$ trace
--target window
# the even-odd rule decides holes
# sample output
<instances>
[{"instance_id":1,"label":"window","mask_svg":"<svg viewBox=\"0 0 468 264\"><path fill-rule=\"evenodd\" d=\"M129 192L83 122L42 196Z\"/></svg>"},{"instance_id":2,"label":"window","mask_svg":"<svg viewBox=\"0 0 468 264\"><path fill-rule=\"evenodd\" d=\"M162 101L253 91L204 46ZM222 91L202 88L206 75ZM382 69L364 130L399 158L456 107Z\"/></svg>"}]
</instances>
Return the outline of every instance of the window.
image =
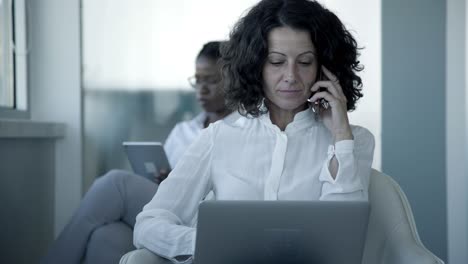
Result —
<instances>
[{"instance_id":1,"label":"window","mask_svg":"<svg viewBox=\"0 0 468 264\"><path fill-rule=\"evenodd\" d=\"M255 4L259 0L238 0L234 1L202 0L169 1L163 0L142 0L138 1L122 0L83 0L83 10L82 14L83 28L83 85L85 90L117 90L132 91L147 90L151 91L168 90L183 90L188 91L192 89L187 82L187 77L193 75L194 67L194 59L204 43L213 40L224 40L228 38L229 30L242 13ZM212 10L222 10L222 12L216 12Z\"/></svg>"},{"instance_id":2,"label":"window","mask_svg":"<svg viewBox=\"0 0 468 264\"><path fill-rule=\"evenodd\" d=\"M27 94L27 85L26 58L27 54L26 41L26 11L25 0L0 0L0 117L28 117Z\"/></svg>"},{"instance_id":3,"label":"window","mask_svg":"<svg viewBox=\"0 0 468 264\"><path fill-rule=\"evenodd\" d=\"M14 76L13 65L13 53L10 46L10 37L14 42L14 35L10 33L12 33L12 18L10 9L6 1L0 0L1 19L0 28L0 62L1 60L0 69L0 107L13 108L14 106L14 78L11 78Z\"/></svg>"}]
</instances>

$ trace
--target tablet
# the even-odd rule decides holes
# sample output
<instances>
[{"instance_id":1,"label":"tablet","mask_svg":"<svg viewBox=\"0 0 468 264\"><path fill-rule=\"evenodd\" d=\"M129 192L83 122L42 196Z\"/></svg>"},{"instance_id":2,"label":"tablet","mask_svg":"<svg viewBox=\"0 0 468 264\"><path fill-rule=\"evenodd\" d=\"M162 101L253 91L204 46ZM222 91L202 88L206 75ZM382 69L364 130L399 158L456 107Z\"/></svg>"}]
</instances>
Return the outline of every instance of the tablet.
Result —
<instances>
[{"instance_id":1,"label":"tablet","mask_svg":"<svg viewBox=\"0 0 468 264\"><path fill-rule=\"evenodd\" d=\"M159 171L163 169L169 171L171 170L166 153L161 142L123 142L123 146L124 148L131 166L134 172L139 175L147 178L152 181L154 181L155 177L159 175Z\"/></svg>"}]
</instances>

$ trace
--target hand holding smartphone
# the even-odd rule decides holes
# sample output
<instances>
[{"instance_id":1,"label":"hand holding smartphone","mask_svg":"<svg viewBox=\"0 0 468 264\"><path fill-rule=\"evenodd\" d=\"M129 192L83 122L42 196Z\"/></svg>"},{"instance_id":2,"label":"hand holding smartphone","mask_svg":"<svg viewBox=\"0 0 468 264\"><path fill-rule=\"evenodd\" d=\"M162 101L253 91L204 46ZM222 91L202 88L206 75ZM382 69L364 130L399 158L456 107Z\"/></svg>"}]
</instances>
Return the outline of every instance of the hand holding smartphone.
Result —
<instances>
[{"instance_id":1,"label":"hand holding smartphone","mask_svg":"<svg viewBox=\"0 0 468 264\"><path fill-rule=\"evenodd\" d=\"M321 112L321 108L325 109L325 110L329 108L329 102L326 100L322 98L317 101L313 102L309 100L318 92L328 91L326 90L328 89L324 87L320 87L317 91L312 93L308 100L308 102L312 104L311 106L314 113L316 113L318 116ZM317 81L327 80L323 72L321 65L319 68L320 69L318 79L317 77Z\"/></svg>"}]
</instances>

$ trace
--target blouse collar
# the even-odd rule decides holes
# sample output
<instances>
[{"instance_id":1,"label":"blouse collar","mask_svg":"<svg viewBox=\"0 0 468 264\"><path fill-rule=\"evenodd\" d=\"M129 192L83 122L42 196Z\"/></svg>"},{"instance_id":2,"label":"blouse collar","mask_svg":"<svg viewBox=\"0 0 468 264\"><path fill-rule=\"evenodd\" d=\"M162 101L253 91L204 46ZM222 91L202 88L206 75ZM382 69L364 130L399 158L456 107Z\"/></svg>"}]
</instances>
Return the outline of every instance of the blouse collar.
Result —
<instances>
[{"instance_id":1,"label":"blouse collar","mask_svg":"<svg viewBox=\"0 0 468 264\"><path fill-rule=\"evenodd\" d=\"M297 113L294 117L293 121L287 125L284 132L288 133L293 132L307 128L318 124L319 121L316 118L316 114L313 112L311 107L304 110ZM271 122L270 113L268 112L260 116L259 117L260 121L268 127L270 127L276 131L280 131L279 127L275 125Z\"/></svg>"},{"instance_id":2,"label":"blouse collar","mask_svg":"<svg viewBox=\"0 0 468 264\"><path fill-rule=\"evenodd\" d=\"M197 127L201 129L202 129L204 128L204 124L208 116L207 116L206 112L202 111L202 112L197 115L197 116L192 119L192 124L193 124Z\"/></svg>"}]
</instances>

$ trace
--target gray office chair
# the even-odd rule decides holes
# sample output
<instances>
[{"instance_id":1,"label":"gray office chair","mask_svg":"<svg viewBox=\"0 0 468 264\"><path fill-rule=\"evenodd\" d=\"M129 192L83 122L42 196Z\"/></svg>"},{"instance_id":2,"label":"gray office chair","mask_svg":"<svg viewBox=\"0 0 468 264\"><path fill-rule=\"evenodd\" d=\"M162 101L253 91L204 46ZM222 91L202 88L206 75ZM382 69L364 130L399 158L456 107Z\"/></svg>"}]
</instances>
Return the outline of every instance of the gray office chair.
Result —
<instances>
[{"instance_id":1,"label":"gray office chair","mask_svg":"<svg viewBox=\"0 0 468 264\"><path fill-rule=\"evenodd\" d=\"M419 237L410 205L404 193L398 184L389 176L376 170L372 170L369 189L369 200L371 205L371 209L362 264L442 264L445 263L429 251L422 243ZM122 257L120 264L163 264L172 262L161 258L146 249L139 249L128 253Z\"/></svg>"}]
</instances>

